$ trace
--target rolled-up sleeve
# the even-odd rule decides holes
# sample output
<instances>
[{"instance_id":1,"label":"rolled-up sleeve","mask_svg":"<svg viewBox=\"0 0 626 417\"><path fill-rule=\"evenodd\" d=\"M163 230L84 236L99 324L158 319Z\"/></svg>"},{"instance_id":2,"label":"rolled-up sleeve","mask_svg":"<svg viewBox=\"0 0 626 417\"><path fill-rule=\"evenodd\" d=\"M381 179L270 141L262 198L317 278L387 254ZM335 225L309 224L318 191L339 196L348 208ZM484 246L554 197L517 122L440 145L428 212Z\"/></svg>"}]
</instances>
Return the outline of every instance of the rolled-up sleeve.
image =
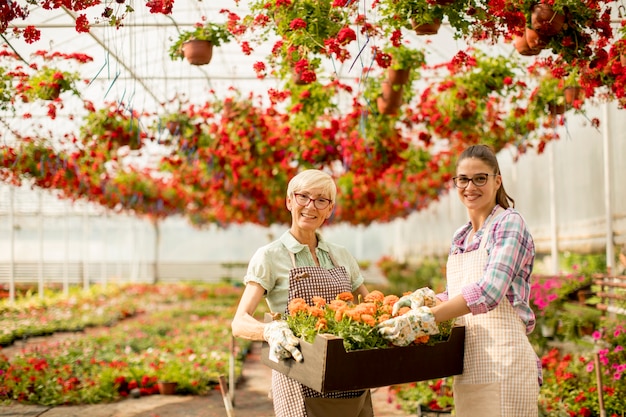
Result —
<instances>
[{"instance_id":1,"label":"rolled-up sleeve","mask_svg":"<svg viewBox=\"0 0 626 417\"><path fill-rule=\"evenodd\" d=\"M472 314L482 314L494 309L502 300L506 296L527 326L531 331L534 326L534 314L528 304L530 289L530 275L532 271L535 252L533 240L525 225L521 216L515 212L509 212L498 219L492 226L487 236L482 237L488 239L486 246L489 255L483 276L480 280L464 287L461 291Z\"/></svg>"}]
</instances>

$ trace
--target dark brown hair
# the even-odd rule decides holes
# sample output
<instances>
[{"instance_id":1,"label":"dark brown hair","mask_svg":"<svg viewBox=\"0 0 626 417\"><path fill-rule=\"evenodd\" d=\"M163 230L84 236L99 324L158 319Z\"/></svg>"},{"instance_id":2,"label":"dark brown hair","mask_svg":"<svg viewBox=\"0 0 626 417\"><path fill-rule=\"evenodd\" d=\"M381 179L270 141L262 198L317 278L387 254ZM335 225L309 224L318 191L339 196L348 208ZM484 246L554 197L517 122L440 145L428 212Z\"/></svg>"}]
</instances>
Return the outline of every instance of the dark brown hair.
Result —
<instances>
[{"instance_id":1,"label":"dark brown hair","mask_svg":"<svg viewBox=\"0 0 626 417\"><path fill-rule=\"evenodd\" d=\"M467 158L475 158L480 160L492 168L494 174L501 175L499 165L494 151L488 145L473 145L465 149L461 154L456 162L457 166L463 160ZM496 194L496 203L506 209L510 207L515 207L515 202L513 198L506 193L503 182L503 180Z\"/></svg>"}]
</instances>

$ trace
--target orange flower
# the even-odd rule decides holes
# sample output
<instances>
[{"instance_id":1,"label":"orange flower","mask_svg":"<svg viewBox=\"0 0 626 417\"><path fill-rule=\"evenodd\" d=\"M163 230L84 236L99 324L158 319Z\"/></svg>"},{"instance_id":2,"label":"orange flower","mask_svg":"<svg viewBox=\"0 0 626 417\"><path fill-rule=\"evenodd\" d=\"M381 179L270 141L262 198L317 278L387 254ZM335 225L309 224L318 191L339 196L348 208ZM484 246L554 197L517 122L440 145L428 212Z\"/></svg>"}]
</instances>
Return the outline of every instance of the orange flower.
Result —
<instances>
[{"instance_id":1,"label":"orange flower","mask_svg":"<svg viewBox=\"0 0 626 417\"><path fill-rule=\"evenodd\" d=\"M327 328L327 320L323 318L319 318L315 325L315 330L318 331L322 330Z\"/></svg>"},{"instance_id":2,"label":"orange flower","mask_svg":"<svg viewBox=\"0 0 626 417\"><path fill-rule=\"evenodd\" d=\"M375 315L377 310L376 304L372 303L362 303L355 306L355 310L357 310L360 314L364 314Z\"/></svg>"},{"instance_id":3,"label":"orange flower","mask_svg":"<svg viewBox=\"0 0 626 417\"><path fill-rule=\"evenodd\" d=\"M346 308L347 304L345 301L336 299L330 302L327 307L328 308L331 310L335 311L340 310Z\"/></svg>"},{"instance_id":4,"label":"orange flower","mask_svg":"<svg viewBox=\"0 0 626 417\"><path fill-rule=\"evenodd\" d=\"M414 341L415 344L424 344L428 342L430 337L429 335L424 335L416 338Z\"/></svg>"},{"instance_id":5,"label":"orange flower","mask_svg":"<svg viewBox=\"0 0 626 417\"><path fill-rule=\"evenodd\" d=\"M337 309L335 312L335 317L334 315L335 321L339 322L343 319L345 308L341 308L343 309Z\"/></svg>"},{"instance_id":6,"label":"orange flower","mask_svg":"<svg viewBox=\"0 0 626 417\"><path fill-rule=\"evenodd\" d=\"M384 294L380 291L379 290L375 290L366 295L363 301L368 302L383 302L384 298L385 298Z\"/></svg>"},{"instance_id":7,"label":"orange flower","mask_svg":"<svg viewBox=\"0 0 626 417\"><path fill-rule=\"evenodd\" d=\"M293 299L292 299L288 306L288 312L289 310L291 316L295 316L298 312L302 311L303 312L307 312L309 308L309 307L305 300L301 298L295 298Z\"/></svg>"},{"instance_id":8,"label":"orange flower","mask_svg":"<svg viewBox=\"0 0 626 417\"><path fill-rule=\"evenodd\" d=\"M400 316L405 314L410 311L411 311L411 308L407 306L403 307L401 307L398 312L397 316Z\"/></svg>"},{"instance_id":9,"label":"orange flower","mask_svg":"<svg viewBox=\"0 0 626 417\"><path fill-rule=\"evenodd\" d=\"M338 293L337 298L338 300L342 300L348 302L352 302L354 299L354 297L352 293L350 292L343 292L339 294Z\"/></svg>"},{"instance_id":10,"label":"orange flower","mask_svg":"<svg viewBox=\"0 0 626 417\"><path fill-rule=\"evenodd\" d=\"M383 304L386 306L393 306L399 299L399 297L395 295L388 295L384 297Z\"/></svg>"},{"instance_id":11,"label":"orange flower","mask_svg":"<svg viewBox=\"0 0 626 417\"><path fill-rule=\"evenodd\" d=\"M346 316L352 320L355 321L359 321L360 317L360 312L354 309L346 309L344 312L344 316Z\"/></svg>"},{"instance_id":12,"label":"orange flower","mask_svg":"<svg viewBox=\"0 0 626 417\"><path fill-rule=\"evenodd\" d=\"M372 315L366 314L362 314L360 317L361 321L364 323L373 327L376 325L376 321L374 317Z\"/></svg>"},{"instance_id":13,"label":"orange flower","mask_svg":"<svg viewBox=\"0 0 626 417\"><path fill-rule=\"evenodd\" d=\"M322 307L326 305L326 301L324 298L317 296L313 296L312 299L313 304L317 307Z\"/></svg>"},{"instance_id":14,"label":"orange flower","mask_svg":"<svg viewBox=\"0 0 626 417\"><path fill-rule=\"evenodd\" d=\"M382 323L382 322L387 320L391 318L391 315L389 314L383 314L378 317L378 323Z\"/></svg>"},{"instance_id":15,"label":"orange flower","mask_svg":"<svg viewBox=\"0 0 626 417\"><path fill-rule=\"evenodd\" d=\"M322 318L324 317L324 310L321 308L317 306L311 306L313 307L309 307L309 313L310 315L315 317Z\"/></svg>"}]
</instances>

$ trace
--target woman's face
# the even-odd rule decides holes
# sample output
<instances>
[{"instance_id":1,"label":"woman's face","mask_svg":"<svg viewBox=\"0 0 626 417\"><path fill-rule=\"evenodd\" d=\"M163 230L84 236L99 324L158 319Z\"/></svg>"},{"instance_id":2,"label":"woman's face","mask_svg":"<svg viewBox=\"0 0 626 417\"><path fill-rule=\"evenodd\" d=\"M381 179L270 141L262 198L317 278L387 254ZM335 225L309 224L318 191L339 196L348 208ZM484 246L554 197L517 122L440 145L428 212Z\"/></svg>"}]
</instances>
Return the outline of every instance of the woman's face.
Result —
<instances>
[{"instance_id":1,"label":"woman's face","mask_svg":"<svg viewBox=\"0 0 626 417\"><path fill-rule=\"evenodd\" d=\"M303 231L314 231L321 227L325 221L329 218L332 212L334 205L330 200L330 196L323 194L321 189L310 189L308 190L301 190L296 192L287 198L286 206L291 213L292 219L292 226Z\"/></svg>"},{"instance_id":2,"label":"woman's face","mask_svg":"<svg viewBox=\"0 0 626 417\"><path fill-rule=\"evenodd\" d=\"M485 184L481 186L477 186L473 181L467 181L467 186L464 188L457 188L458 195L461 201L466 207L469 210L481 212L490 212L496 202L496 194L501 185L501 175L495 175L492 168L481 160L476 158L465 158L457 165L456 177L461 177L465 179L473 179L477 181L482 176L479 174L489 174Z\"/></svg>"}]
</instances>

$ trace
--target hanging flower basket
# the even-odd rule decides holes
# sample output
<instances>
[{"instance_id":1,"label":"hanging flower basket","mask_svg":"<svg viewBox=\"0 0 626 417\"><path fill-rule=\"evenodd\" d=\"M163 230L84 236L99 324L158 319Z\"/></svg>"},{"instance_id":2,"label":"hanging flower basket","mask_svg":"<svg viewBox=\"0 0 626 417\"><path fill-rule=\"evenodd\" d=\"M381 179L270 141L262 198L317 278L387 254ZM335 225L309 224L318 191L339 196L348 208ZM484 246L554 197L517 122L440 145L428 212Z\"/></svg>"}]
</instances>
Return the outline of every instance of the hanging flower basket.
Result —
<instances>
[{"instance_id":1,"label":"hanging flower basket","mask_svg":"<svg viewBox=\"0 0 626 417\"><path fill-rule=\"evenodd\" d=\"M537 55L541 52L542 48L532 48L529 46L525 36L516 36L514 40L514 46L518 53L524 56L533 56Z\"/></svg>"},{"instance_id":2,"label":"hanging flower basket","mask_svg":"<svg viewBox=\"0 0 626 417\"><path fill-rule=\"evenodd\" d=\"M542 36L550 37L555 35L561 31L565 23L565 15L555 12L550 4L539 3L532 7L531 20L531 28Z\"/></svg>"},{"instance_id":3,"label":"hanging flower basket","mask_svg":"<svg viewBox=\"0 0 626 417\"><path fill-rule=\"evenodd\" d=\"M581 87L577 86L569 86L564 89L564 95L566 104L570 106L573 105L576 100L582 100L583 98L583 91Z\"/></svg>"},{"instance_id":4,"label":"hanging flower basket","mask_svg":"<svg viewBox=\"0 0 626 417\"><path fill-rule=\"evenodd\" d=\"M412 27L414 31L415 31L417 35L432 35L437 34L439 29L441 25L441 20L436 20L432 22L428 23L423 23L419 24L412 20L411 21Z\"/></svg>"},{"instance_id":5,"label":"hanging flower basket","mask_svg":"<svg viewBox=\"0 0 626 417\"><path fill-rule=\"evenodd\" d=\"M381 96L378 97L377 104L378 109L381 114L391 115L395 115L402 104L403 86L397 84L394 86L390 81L384 81L381 85Z\"/></svg>"},{"instance_id":6,"label":"hanging flower basket","mask_svg":"<svg viewBox=\"0 0 626 417\"><path fill-rule=\"evenodd\" d=\"M390 67L387 70L387 79L390 84L395 85L406 85L409 79L410 73L410 69L394 69Z\"/></svg>"},{"instance_id":7,"label":"hanging flower basket","mask_svg":"<svg viewBox=\"0 0 626 417\"><path fill-rule=\"evenodd\" d=\"M193 65L204 65L209 64L212 58L213 46L211 42L203 40L190 40L183 43L182 47L183 53L188 62Z\"/></svg>"}]
</instances>

